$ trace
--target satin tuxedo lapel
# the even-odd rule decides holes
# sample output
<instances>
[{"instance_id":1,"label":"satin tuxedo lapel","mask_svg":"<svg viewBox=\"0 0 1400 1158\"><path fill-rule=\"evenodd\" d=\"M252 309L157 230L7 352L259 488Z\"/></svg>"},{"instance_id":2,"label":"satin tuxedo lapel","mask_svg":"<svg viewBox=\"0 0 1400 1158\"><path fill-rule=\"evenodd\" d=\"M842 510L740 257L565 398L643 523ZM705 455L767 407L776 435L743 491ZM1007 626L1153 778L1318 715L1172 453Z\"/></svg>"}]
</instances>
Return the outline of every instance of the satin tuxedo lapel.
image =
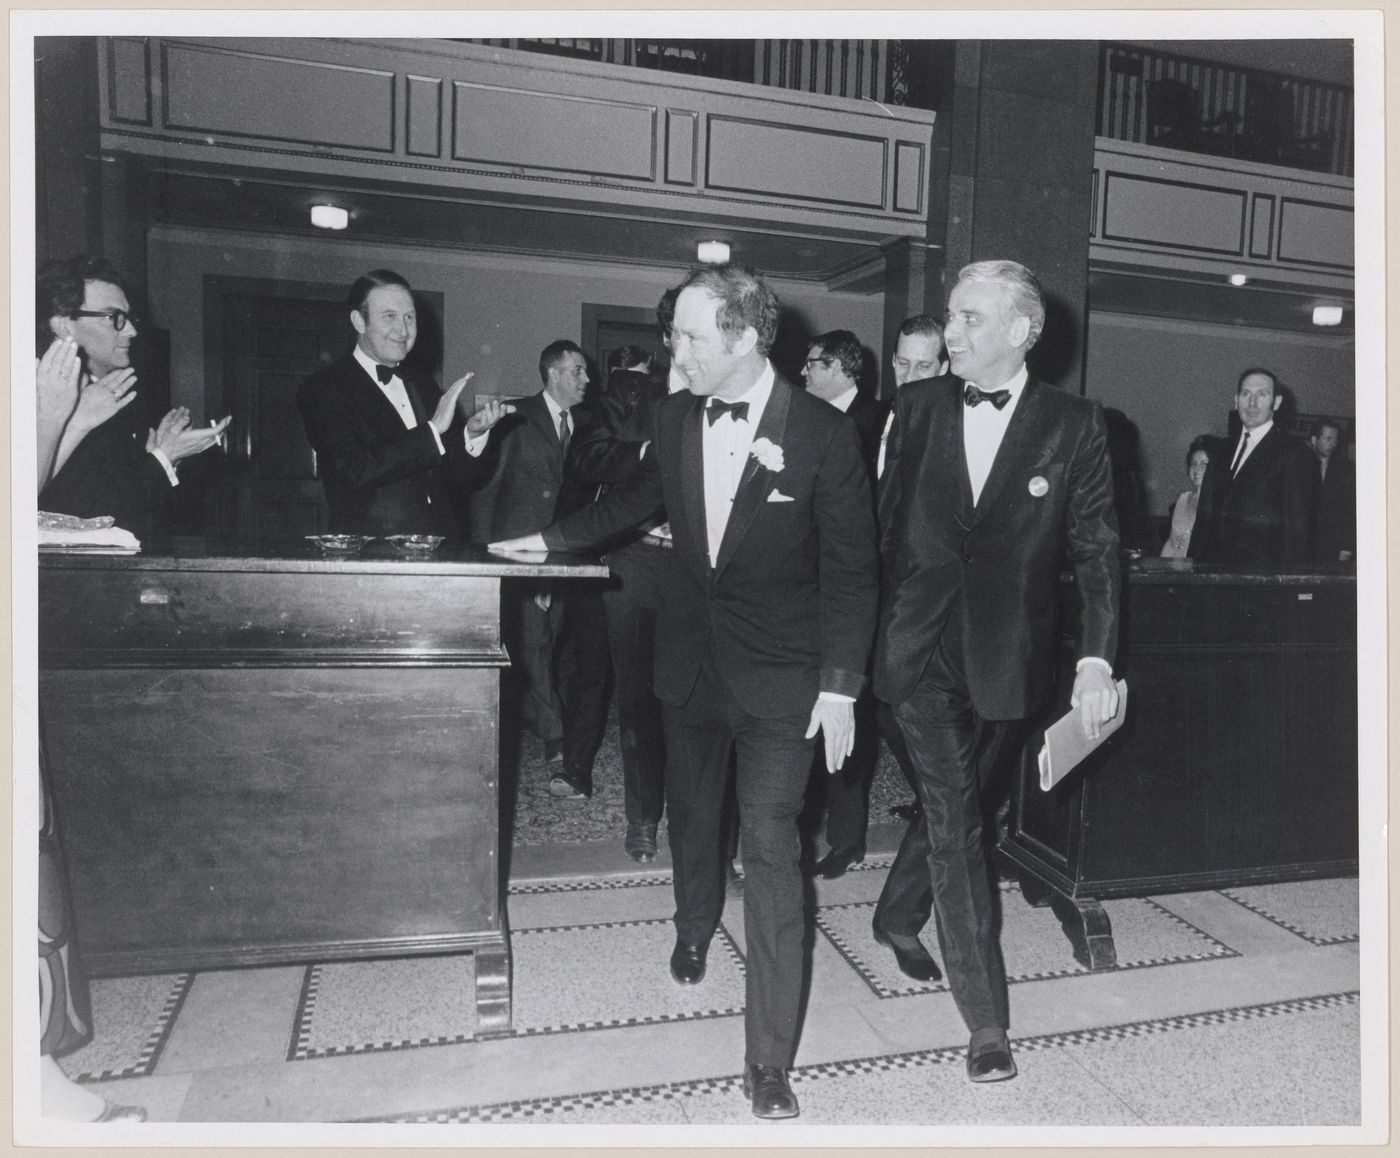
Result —
<instances>
[{"instance_id":1,"label":"satin tuxedo lapel","mask_svg":"<svg viewBox=\"0 0 1400 1158\"><path fill-rule=\"evenodd\" d=\"M1041 405L1042 389L1034 380L1028 381L1006 430L979 498L973 512L974 525L993 508L1007 482L1028 459L1044 436L1044 419ZM965 452L963 476L970 498L970 482L967 475ZM960 414L965 415L967 406L959 405Z\"/></svg>"},{"instance_id":2,"label":"satin tuxedo lapel","mask_svg":"<svg viewBox=\"0 0 1400 1158\"><path fill-rule=\"evenodd\" d=\"M351 356L350 369L346 383L358 397L361 403L370 413L370 420L377 425L403 427L402 419L397 410L379 387L376 380ZM409 386L408 393L412 401L416 390Z\"/></svg>"},{"instance_id":3,"label":"satin tuxedo lapel","mask_svg":"<svg viewBox=\"0 0 1400 1158\"><path fill-rule=\"evenodd\" d=\"M699 559L708 560L708 549L704 495L703 444L703 414L706 398L692 395L692 404L681 420L680 451L680 473L687 523L691 531L691 544Z\"/></svg>"},{"instance_id":4,"label":"satin tuxedo lapel","mask_svg":"<svg viewBox=\"0 0 1400 1158\"><path fill-rule=\"evenodd\" d=\"M714 568L716 578L722 572L750 527L770 491L770 484L777 477L750 454L739 483ZM776 446L781 447L787 424L792 388L780 379L775 379L771 395L754 435L754 442L765 437Z\"/></svg>"}]
</instances>

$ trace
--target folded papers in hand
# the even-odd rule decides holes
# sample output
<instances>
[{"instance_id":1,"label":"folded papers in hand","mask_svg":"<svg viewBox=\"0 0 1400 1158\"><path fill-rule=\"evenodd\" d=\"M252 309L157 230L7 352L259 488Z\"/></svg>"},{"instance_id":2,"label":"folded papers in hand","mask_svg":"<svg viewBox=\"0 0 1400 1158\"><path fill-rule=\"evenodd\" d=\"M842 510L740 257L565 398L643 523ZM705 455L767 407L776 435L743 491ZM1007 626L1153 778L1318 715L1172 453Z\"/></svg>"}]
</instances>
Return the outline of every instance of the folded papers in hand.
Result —
<instances>
[{"instance_id":1,"label":"folded papers in hand","mask_svg":"<svg viewBox=\"0 0 1400 1158\"><path fill-rule=\"evenodd\" d=\"M38 545L41 550L54 551L87 551L105 553L138 553L142 544L131 532L115 526L111 515L85 519L69 515L42 511L38 515Z\"/></svg>"},{"instance_id":2,"label":"folded papers in hand","mask_svg":"<svg viewBox=\"0 0 1400 1158\"><path fill-rule=\"evenodd\" d=\"M1120 727L1126 715L1127 693L1126 681L1119 679L1116 683L1118 694L1118 706L1115 716L1103 724L1098 739L1085 737L1078 709L1072 709L1048 728L1038 758L1040 788L1046 792L1061 780Z\"/></svg>"}]
</instances>

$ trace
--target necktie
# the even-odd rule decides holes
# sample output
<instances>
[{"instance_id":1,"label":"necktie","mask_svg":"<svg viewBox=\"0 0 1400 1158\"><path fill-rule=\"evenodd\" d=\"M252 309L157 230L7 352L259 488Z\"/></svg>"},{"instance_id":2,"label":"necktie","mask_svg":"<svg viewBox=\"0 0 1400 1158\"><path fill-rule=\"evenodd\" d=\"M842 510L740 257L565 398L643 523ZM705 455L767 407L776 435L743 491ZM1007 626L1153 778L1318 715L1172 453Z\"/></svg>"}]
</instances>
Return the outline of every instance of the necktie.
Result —
<instances>
[{"instance_id":1,"label":"necktie","mask_svg":"<svg viewBox=\"0 0 1400 1158\"><path fill-rule=\"evenodd\" d=\"M1231 467L1231 472L1232 478L1236 475L1242 463L1249 441L1250 433L1247 429L1244 434Z\"/></svg>"},{"instance_id":2,"label":"necktie","mask_svg":"<svg viewBox=\"0 0 1400 1158\"><path fill-rule=\"evenodd\" d=\"M736 402L727 402L713 398L708 404L706 412L708 422L712 427L719 416L726 412L730 413L734 421L747 420L749 405L748 401Z\"/></svg>"},{"instance_id":3,"label":"necktie","mask_svg":"<svg viewBox=\"0 0 1400 1158\"><path fill-rule=\"evenodd\" d=\"M571 431L568 411L561 411L559 418L559 439L562 453L567 454L568 447Z\"/></svg>"},{"instance_id":4,"label":"necktie","mask_svg":"<svg viewBox=\"0 0 1400 1158\"><path fill-rule=\"evenodd\" d=\"M1011 392L1006 389L996 391L984 392L971 384L966 384L964 391L964 402L967 407L975 407L984 401L989 401L999 412L1007 405L1011 397Z\"/></svg>"},{"instance_id":5,"label":"necktie","mask_svg":"<svg viewBox=\"0 0 1400 1158\"><path fill-rule=\"evenodd\" d=\"M375 368L375 372L379 382L382 384L387 385L395 375L396 368L387 366L382 364L377 364Z\"/></svg>"}]
</instances>

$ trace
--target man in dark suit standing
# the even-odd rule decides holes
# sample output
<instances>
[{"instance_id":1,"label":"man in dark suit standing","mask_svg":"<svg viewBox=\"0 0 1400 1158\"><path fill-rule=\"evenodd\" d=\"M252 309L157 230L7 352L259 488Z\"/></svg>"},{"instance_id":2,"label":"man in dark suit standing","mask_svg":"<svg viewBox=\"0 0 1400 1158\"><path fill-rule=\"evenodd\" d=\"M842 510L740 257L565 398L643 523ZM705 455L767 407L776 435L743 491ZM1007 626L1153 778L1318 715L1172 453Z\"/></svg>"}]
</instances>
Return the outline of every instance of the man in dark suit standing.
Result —
<instances>
[{"instance_id":1,"label":"man in dark suit standing","mask_svg":"<svg viewBox=\"0 0 1400 1158\"><path fill-rule=\"evenodd\" d=\"M1121 574L1103 408L1030 378L1024 361L1045 323L1044 301L1033 273L1014 261L988 261L966 266L950 296L945 337L953 375L906 385L897 395L879 501L883 592L874 666L875 695L891 705L919 778L923 825L911 825L890 874L928 873L944 966L956 1004L970 1033L966 1072L975 1083L1014 1078L1005 976L997 940L978 781L1021 736L1022 722L1047 703L1052 693L1058 575L1067 554L1082 601L1073 702L1087 734L1094 737L1118 709L1110 662L1116 649Z\"/></svg>"},{"instance_id":2,"label":"man in dark suit standing","mask_svg":"<svg viewBox=\"0 0 1400 1158\"><path fill-rule=\"evenodd\" d=\"M658 403L652 452L617 492L540 534L494 547L516 550L559 549L596 543L663 510L669 515L674 545L673 585L658 623L655 690L665 706L667 800L677 913L671 972L678 984L699 983L724 901L721 809L731 761L735 760L745 874L744 906L747 947L744 1088L756 1116L781 1119L799 1113L787 1076L797 1040L802 978L803 897L797 821L819 731L829 767L838 768L852 750L855 699L862 687L876 611L876 559L871 498L854 426L843 414L777 378L767 356L777 329L778 299L751 270L729 265L695 271L677 298L672 352L689 388Z\"/></svg>"},{"instance_id":3,"label":"man in dark suit standing","mask_svg":"<svg viewBox=\"0 0 1400 1158\"><path fill-rule=\"evenodd\" d=\"M1355 463L1337 452L1342 444L1342 426L1336 419L1322 418L1315 421L1309 440L1316 462L1317 475L1313 511L1313 559L1318 562L1334 563L1355 558L1356 534Z\"/></svg>"},{"instance_id":4,"label":"man in dark suit standing","mask_svg":"<svg viewBox=\"0 0 1400 1158\"><path fill-rule=\"evenodd\" d=\"M874 702L868 690L857 700L855 741L852 755L838 772L825 767L825 836L830 849L815 866L815 873L825 879L836 879L865 857L868 794L880 753ZM857 335L848 330L834 330L813 338L802 372L808 392L847 414L855 423L872 493L876 484L877 461L889 404L861 391L858 386L865 367L864 350Z\"/></svg>"},{"instance_id":5,"label":"man in dark suit standing","mask_svg":"<svg viewBox=\"0 0 1400 1158\"><path fill-rule=\"evenodd\" d=\"M1250 368L1240 376L1234 405L1241 421L1241 434L1227 454L1212 455L1202 486L1188 555L1197 562L1269 569L1309 560L1312 547L1311 508L1316 468L1304 445L1273 422L1281 402L1276 376L1264 368Z\"/></svg>"},{"instance_id":6,"label":"man in dark suit standing","mask_svg":"<svg viewBox=\"0 0 1400 1158\"><path fill-rule=\"evenodd\" d=\"M593 764L606 724L607 639L601 593L596 584L573 581L561 585L523 580L507 587L508 624L518 636L520 668L526 683L526 715L544 743L546 763L561 765L548 784L552 795L570 800L591 797ZM594 419L581 407L589 381L585 357L576 342L561 338L544 347L538 363L543 390L514 404L517 414L502 425L492 446L493 470L489 538L499 539L520 535L571 513L592 499L597 489L566 468L571 443L588 435Z\"/></svg>"},{"instance_id":7,"label":"man in dark suit standing","mask_svg":"<svg viewBox=\"0 0 1400 1158\"><path fill-rule=\"evenodd\" d=\"M384 536L401 533L459 534L453 514L454 486L465 485L467 457L480 454L488 430L511 408L491 399L465 423L465 441L447 437L464 387L473 375L468 372L439 397L436 385L400 369L417 341L417 317L410 284L394 271L379 269L363 275L352 285L348 297L350 320L358 338L350 353L305 380L298 392L298 404L329 505L329 531Z\"/></svg>"}]
</instances>

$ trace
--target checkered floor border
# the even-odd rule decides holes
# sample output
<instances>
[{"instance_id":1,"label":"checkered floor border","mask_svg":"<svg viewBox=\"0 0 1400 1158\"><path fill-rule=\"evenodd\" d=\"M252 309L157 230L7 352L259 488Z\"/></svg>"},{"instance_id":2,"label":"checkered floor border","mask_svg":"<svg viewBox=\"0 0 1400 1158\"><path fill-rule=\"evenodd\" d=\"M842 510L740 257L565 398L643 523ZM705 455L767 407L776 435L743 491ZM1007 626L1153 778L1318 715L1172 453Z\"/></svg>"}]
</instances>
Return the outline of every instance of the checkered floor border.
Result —
<instances>
[{"instance_id":1,"label":"checkered floor border","mask_svg":"<svg viewBox=\"0 0 1400 1158\"><path fill-rule=\"evenodd\" d=\"M1251 912L1290 932L1317 947L1340 944L1359 943L1359 934L1344 934L1329 936L1310 933L1299 925L1272 912L1243 895L1235 889L1225 888L1219 890L1222 895Z\"/></svg>"},{"instance_id":2,"label":"checkered floor border","mask_svg":"<svg viewBox=\"0 0 1400 1158\"><path fill-rule=\"evenodd\" d=\"M129 1065L92 1071L81 1070L69 1075L78 1083L95 1082L126 1078L147 1076L153 1073L171 1033L180 1011L194 983L196 974L192 972L173 976L174 983L153 1025L141 1045L136 1061Z\"/></svg>"},{"instance_id":3,"label":"checkered floor border","mask_svg":"<svg viewBox=\"0 0 1400 1158\"><path fill-rule=\"evenodd\" d=\"M655 1103L711 1092L736 1093L742 1088L739 1074L642 1087L630 1087L575 1095L471 1106L436 1112L357 1120L363 1122L478 1124L513 1122L545 1122L571 1112L609 1106ZM1103 1043L1196 1028L1354 1005L1359 1001L1359 990L1123 1024L1013 1039L1016 1052L1042 1051L1065 1046ZM962 1062L966 1051L961 1047L942 1047L793 1068L790 1075L794 1088L833 1078Z\"/></svg>"}]
</instances>

